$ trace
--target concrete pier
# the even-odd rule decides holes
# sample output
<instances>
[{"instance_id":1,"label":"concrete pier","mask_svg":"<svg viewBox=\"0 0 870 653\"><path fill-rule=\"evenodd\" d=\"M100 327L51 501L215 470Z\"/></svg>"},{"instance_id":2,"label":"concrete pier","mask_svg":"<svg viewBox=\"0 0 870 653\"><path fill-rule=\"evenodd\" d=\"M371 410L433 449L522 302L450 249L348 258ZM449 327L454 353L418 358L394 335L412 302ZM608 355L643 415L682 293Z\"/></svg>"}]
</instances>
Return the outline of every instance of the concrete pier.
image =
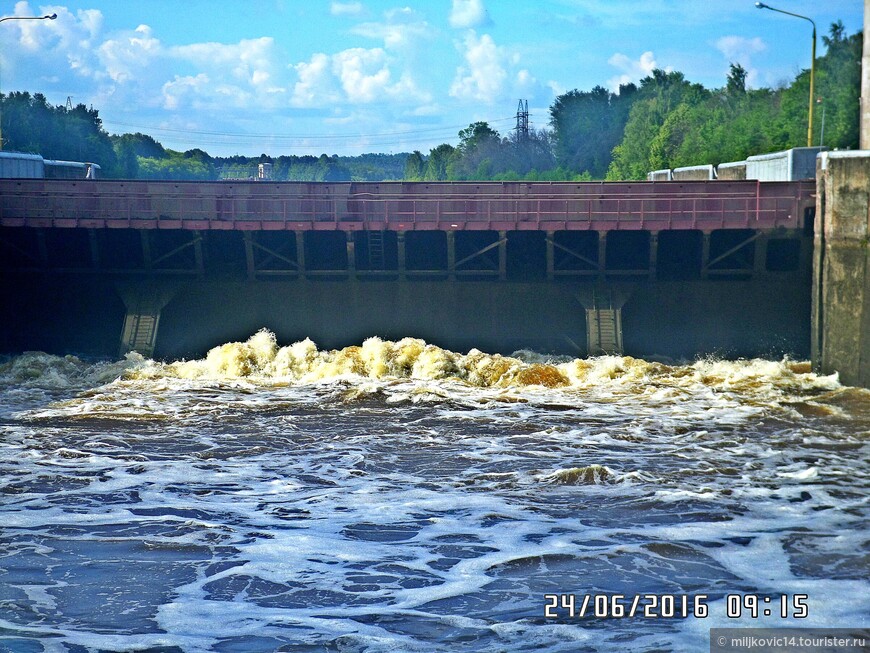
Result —
<instances>
[{"instance_id":1,"label":"concrete pier","mask_svg":"<svg viewBox=\"0 0 870 653\"><path fill-rule=\"evenodd\" d=\"M822 153L818 159L813 278L812 334L811 348L814 365L823 373L839 372L841 383L870 388L870 245L870 150Z\"/></svg>"}]
</instances>

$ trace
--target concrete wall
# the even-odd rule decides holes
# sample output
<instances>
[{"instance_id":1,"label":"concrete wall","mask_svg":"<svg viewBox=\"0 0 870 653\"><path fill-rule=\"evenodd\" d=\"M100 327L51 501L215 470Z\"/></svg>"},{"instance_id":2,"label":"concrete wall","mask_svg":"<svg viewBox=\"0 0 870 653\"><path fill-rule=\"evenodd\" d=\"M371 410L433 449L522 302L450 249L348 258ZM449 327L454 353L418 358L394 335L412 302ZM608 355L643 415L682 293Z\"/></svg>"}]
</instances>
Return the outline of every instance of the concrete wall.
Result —
<instances>
[{"instance_id":1,"label":"concrete wall","mask_svg":"<svg viewBox=\"0 0 870 653\"><path fill-rule=\"evenodd\" d=\"M842 383L870 387L870 245L870 150L823 153L818 159L813 284L812 333L812 352L814 363L825 373L839 372Z\"/></svg>"},{"instance_id":2,"label":"concrete wall","mask_svg":"<svg viewBox=\"0 0 870 653\"><path fill-rule=\"evenodd\" d=\"M671 169L663 169L661 170L651 171L647 176L647 181L670 181L674 178Z\"/></svg>"},{"instance_id":3,"label":"concrete wall","mask_svg":"<svg viewBox=\"0 0 870 653\"><path fill-rule=\"evenodd\" d=\"M717 167L717 178L720 180L746 180L747 166L746 161L739 161L719 164Z\"/></svg>"},{"instance_id":4,"label":"concrete wall","mask_svg":"<svg viewBox=\"0 0 870 653\"><path fill-rule=\"evenodd\" d=\"M676 168L672 170L664 169L650 172L647 176L648 181L691 181L719 179L724 180L797 181L815 178L816 158L819 153L828 149L824 147L802 147L772 153L750 156L744 161L722 163L715 167L711 164Z\"/></svg>"},{"instance_id":5,"label":"concrete wall","mask_svg":"<svg viewBox=\"0 0 870 653\"><path fill-rule=\"evenodd\" d=\"M45 176L44 169L44 162L42 156L30 154L13 152L0 152L0 178L29 178L40 179Z\"/></svg>"},{"instance_id":6,"label":"concrete wall","mask_svg":"<svg viewBox=\"0 0 870 653\"><path fill-rule=\"evenodd\" d=\"M585 355L586 331L583 297L593 288L627 298L622 306L625 353L633 356L687 358L706 355L778 357L786 353L802 359L809 355L810 289L803 277L767 275L758 278L641 282L567 282L282 280L278 281L156 280L171 287L175 294L162 311L155 357L166 359L201 357L209 348L228 341L245 339L263 327L273 330L283 345L310 336L320 347L333 348L356 344L373 335L394 339L411 335L460 352L475 348L506 354L521 348L572 355ZM0 348L4 351L42 350L60 354L69 353L116 356L125 310L116 281L97 277L36 275L0 287L0 307L7 311L0 320Z\"/></svg>"},{"instance_id":7,"label":"concrete wall","mask_svg":"<svg viewBox=\"0 0 870 653\"><path fill-rule=\"evenodd\" d=\"M675 168L673 171L673 179L679 181L703 181L716 179L715 169L711 163L707 165L694 166Z\"/></svg>"},{"instance_id":8,"label":"concrete wall","mask_svg":"<svg viewBox=\"0 0 870 653\"><path fill-rule=\"evenodd\" d=\"M794 148L780 152L751 156L746 159L746 179L754 179L764 181L795 181L803 179L813 179L816 175L816 158L819 153L828 149L823 147L804 147L800 148Z\"/></svg>"}]
</instances>

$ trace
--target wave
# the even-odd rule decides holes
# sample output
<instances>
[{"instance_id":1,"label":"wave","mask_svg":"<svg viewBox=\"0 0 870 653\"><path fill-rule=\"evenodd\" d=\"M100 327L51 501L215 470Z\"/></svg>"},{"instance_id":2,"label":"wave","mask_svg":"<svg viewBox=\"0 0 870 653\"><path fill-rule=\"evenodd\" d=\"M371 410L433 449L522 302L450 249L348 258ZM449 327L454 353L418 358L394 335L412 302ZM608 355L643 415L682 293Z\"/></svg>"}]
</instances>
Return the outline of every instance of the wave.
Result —
<instances>
[{"instance_id":1,"label":"wave","mask_svg":"<svg viewBox=\"0 0 870 653\"><path fill-rule=\"evenodd\" d=\"M60 356L31 351L14 357L0 365L0 386L11 386L35 388L50 390L76 389L97 386L112 382L127 373L146 364L146 358L135 352L128 353L125 358L117 361L85 361L74 355Z\"/></svg>"},{"instance_id":2,"label":"wave","mask_svg":"<svg viewBox=\"0 0 870 653\"><path fill-rule=\"evenodd\" d=\"M587 465L589 466L559 469L546 475L541 478L542 482L555 485L588 485L607 484L615 482L616 478L614 471L605 466L597 464Z\"/></svg>"},{"instance_id":3,"label":"wave","mask_svg":"<svg viewBox=\"0 0 870 653\"><path fill-rule=\"evenodd\" d=\"M688 365L671 365L625 356L601 356L583 359L547 358L520 352L512 356L489 354L473 349L464 355L409 337L394 342L371 336L360 345L334 350L320 350L310 338L280 347L274 334L263 329L244 342L232 342L213 347L203 359L163 363L146 359L134 353L119 361L88 363L73 356L59 357L37 352L28 352L0 366L0 384L66 388L100 385L116 379L145 381L170 378L189 380L218 381L244 380L257 383L310 383L347 379L454 381L480 388L536 387L567 390L602 387L628 392L662 393L672 395L686 389L704 386L715 391L740 392L774 388L783 393L802 394L840 389L837 375L824 376L813 373L808 363L785 359L777 361L759 359L731 361L705 358Z\"/></svg>"}]
</instances>

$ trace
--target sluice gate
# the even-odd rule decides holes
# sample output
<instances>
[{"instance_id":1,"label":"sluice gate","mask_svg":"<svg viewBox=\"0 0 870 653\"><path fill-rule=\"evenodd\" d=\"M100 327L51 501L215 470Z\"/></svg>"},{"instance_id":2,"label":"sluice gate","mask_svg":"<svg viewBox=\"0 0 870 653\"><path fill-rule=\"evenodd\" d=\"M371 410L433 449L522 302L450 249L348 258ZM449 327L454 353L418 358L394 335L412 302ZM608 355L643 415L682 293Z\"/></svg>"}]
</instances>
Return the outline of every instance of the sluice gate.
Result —
<instances>
[{"instance_id":1,"label":"sluice gate","mask_svg":"<svg viewBox=\"0 0 870 653\"><path fill-rule=\"evenodd\" d=\"M0 180L0 267L4 273L1 345L7 352L33 348L115 354L119 348L163 356L194 356L223 341L244 338L262 326L275 330L282 341L311 337L324 347L345 346L373 334L388 337L418 336L451 349L475 347L508 353L521 348L578 355L625 352L638 355L691 356L704 353L748 355L808 351L814 182L460 183L319 183Z\"/></svg>"}]
</instances>

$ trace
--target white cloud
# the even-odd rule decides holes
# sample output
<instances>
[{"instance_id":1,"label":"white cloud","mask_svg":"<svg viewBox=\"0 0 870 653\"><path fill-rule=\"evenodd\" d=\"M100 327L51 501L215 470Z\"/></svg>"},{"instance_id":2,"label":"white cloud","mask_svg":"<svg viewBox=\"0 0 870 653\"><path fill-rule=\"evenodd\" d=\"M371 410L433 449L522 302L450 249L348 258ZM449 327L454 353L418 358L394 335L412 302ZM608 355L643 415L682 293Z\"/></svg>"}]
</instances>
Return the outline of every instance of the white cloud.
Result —
<instances>
[{"instance_id":1,"label":"white cloud","mask_svg":"<svg viewBox=\"0 0 870 653\"><path fill-rule=\"evenodd\" d=\"M363 4L360 2L339 2L335 1L331 3L330 9L330 13L335 16L356 16L361 14L365 11Z\"/></svg>"},{"instance_id":2,"label":"white cloud","mask_svg":"<svg viewBox=\"0 0 870 653\"><path fill-rule=\"evenodd\" d=\"M143 70L164 52L159 40L153 37L150 26L140 25L133 31L122 34L115 38L104 41L97 49L97 56L106 75L116 82L128 82L141 77Z\"/></svg>"},{"instance_id":3,"label":"white cloud","mask_svg":"<svg viewBox=\"0 0 870 653\"><path fill-rule=\"evenodd\" d=\"M608 63L623 72L618 75L609 79L606 84L613 92L617 91L620 85L636 82L642 78L651 74L654 69L659 68L652 51L646 51L640 55L639 59L635 60L630 59L627 55L620 53L616 53L608 59ZM666 67L665 70L671 72L671 67Z\"/></svg>"},{"instance_id":4,"label":"white cloud","mask_svg":"<svg viewBox=\"0 0 870 653\"><path fill-rule=\"evenodd\" d=\"M747 85L756 86L759 74L757 69L752 66L752 55L764 51L767 47L766 43L759 37L749 39L737 36L726 36L716 40L715 47L722 53L729 63L739 63L747 72Z\"/></svg>"},{"instance_id":5,"label":"white cloud","mask_svg":"<svg viewBox=\"0 0 870 653\"><path fill-rule=\"evenodd\" d=\"M450 25L455 28L474 28L489 24L490 20L487 12L482 0L453 0L451 12L449 18Z\"/></svg>"},{"instance_id":6,"label":"white cloud","mask_svg":"<svg viewBox=\"0 0 870 653\"><path fill-rule=\"evenodd\" d=\"M391 79L391 74L386 62L386 53L380 48L370 49L352 48L333 55L333 72L339 79L348 100L352 103L360 103L371 102L382 97L387 93Z\"/></svg>"},{"instance_id":7,"label":"white cloud","mask_svg":"<svg viewBox=\"0 0 870 653\"><path fill-rule=\"evenodd\" d=\"M492 104L522 97L532 99L543 94L549 96L545 86L538 82L529 70L521 67L522 60L518 52L497 45L491 36L487 34L478 36L474 30L468 30L463 41L456 46L463 52L464 64L458 67L449 91L451 96L464 101L479 102Z\"/></svg>"},{"instance_id":8,"label":"white cloud","mask_svg":"<svg viewBox=\"0 0 870 653\"><path fill-rule=\"evenodd\" d=\"M406 7L385 11L382 21L361 23L350 29L353 34L383 41L383 47L346 49L333 54L318 53L309 60L291 66L299 77L293 89L292 104L299 107L320 107L341 102L358 105L387 100L399 101L404 104L431 102L431 94L419 88L417 68L429 64L420 56L436 31L412 9Z\"/></svg>"},{"instance_id":9,"label":"white cloud","mask_svg":"<svg viewBox=\"0 0 870 653\"><path fill-rule=\"evenodd\" d=\"M416 14L412 9L406 7L385 12L384 22L368 22L357 25L350 30L352 33L369 38L383 40L385 48L390 49L408 51L419 49L435 36L435 30L423 19Z\"/></svg>"},{"instance_id":10,"label":"white cloud","mask_svg":"<svg viewBox=\"0 0 870 653\"><path fill-rule=\"evenodd\" d=\"M331 58L323 53L315 53L308 62L301 62L293 66L299 79L294 86L291 103L295 106L304 107L323 105L337 101L340 96L337 85L331 71Z\"/></svg>"},{"instance_id":11,"label":"white cloud","mask_svg":"<svg viewBox=\"0 0 870 653\"><path fill-rule=\"evenodd\" d=\"M478 37L473 31L469 31L464 41L464 56L466 65L458 68L456 76L450 89L450 95L462 99L483 101L489 103L495 102L503 91L508 75L503 61L505 56L496 45L491 36L487 34Z\"/></svg>"},{"instance_id":12,"label":"white cloud","mask_svg":"<svg viewBox=\"0 0 870 653\"><path fill-rule=\"evenodd\" d=\"M98 43L103 24L103 14L97 10L80 10L74 14L67 7L57 6L41 7L37 10L31 8L27 2L17 2L13 15L26 16L38 16L54 13L58 14L56 20L34 21L13 21L4 25L4 34L8 34L17 40L17 47L12 51L3 52L5 65L7 56L17 57L21 55L34 58L45 66L56 68L60 60L65 59L71 70L82 76L92 76L98 65L94 50Z\"/></svg>"},{"instance_id":13,"label":"white cloud","mask_svg":"<svg viewBox=\"0 0 870 653\"><path fill-rule=\"evenodd\" d=\"M176 76L173 81L167 82L162 86L163 102L164 109L173 110L177 110L181 105L183 101L188 100L192 96L197 97L210 87L211 81L207 75L201 73L195 76Z\"/></svg>"},{"instance_id":14,"label":"white cloud","mask_svg":"<svg viewBox=\"0 0 870 653\"><path fill-rule=\"evenodd\" d=\"M726 36L716 40L716 48L727 58L739 61L742 58L747 58L754 54L765 50L767 46L761 38L757 37L750 39L737 36Z\"/></svg>"},{"instance_id":15,"label":"white cloud","mask_svg":"<svg viewBox=\"0 0 870 653\"><path fill-rule=\"evenodd\" d=\"M274 40L269 36L255 39L245 39L235 44L227 44L211 42L172 47L170 53L173 57L189 61L201 69L210 70L213 76L220 78L229 73L239 82L255 85L261 84L270 79L276 68L277 55L274 50Z\"/></svg>"}]
</instances>

